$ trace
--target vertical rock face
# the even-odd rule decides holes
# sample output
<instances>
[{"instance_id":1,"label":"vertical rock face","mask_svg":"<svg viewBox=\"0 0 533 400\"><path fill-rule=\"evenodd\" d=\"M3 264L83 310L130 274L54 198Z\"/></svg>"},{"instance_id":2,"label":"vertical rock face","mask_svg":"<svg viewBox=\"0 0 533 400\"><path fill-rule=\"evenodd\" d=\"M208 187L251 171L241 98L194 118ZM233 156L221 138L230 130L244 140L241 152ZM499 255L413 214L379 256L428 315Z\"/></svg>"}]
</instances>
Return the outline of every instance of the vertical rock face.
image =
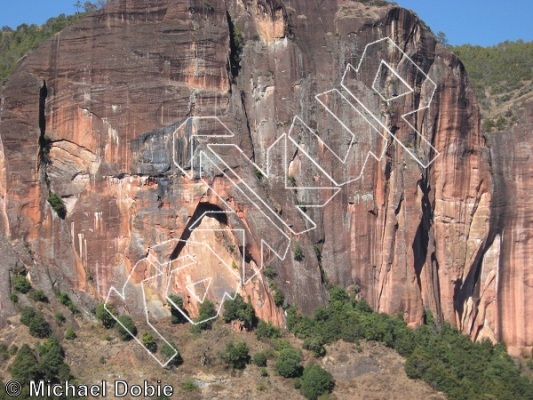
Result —
<instances>
[{"instance_id":1,"label":"vertical rock face","mask_svg":"<svg viewBox=\"0 0 533 400\"><path fill-rule=\"evenodd\" d=\"M133 270L137 285L152 272L138 263L148 255L164 263L190 255L194 261L194 274L180 268L180 276L169 274L151 284L151 304L163 311L165 286L186 298L185 308L194 317L203 294L219 304L226 293L236 289L249 296L260 317L282 324L284 317L259 269L266 264L276 269L276 289L285 293L286 301L308 312L326 300L324 280L356 289L376 310L401 314L412 324L420 323L427 308L473 336L505 341L514 346L532 346L525 292L532 286L524 261L527 256L527 183L513 182L516 203L501 199L518 165L519 151L499 157L500 136L490 153L479 130L478 108L461 62L439 45L414 14L395 6L376 8L348 1L207 1L118 0L57 35L24 60L3 90L1 116L0 225L34 280L73 289L82 302L107 296L111 287L121 287ZM51 191L63 197L67 211L66 219L59 218L46 201ZM165 260L151 254L160 243L174 243ZM124 305L131 312L141 312L140 297ZM218 281L210 284L199 278L204 274ZM515 174L526 177L529 172L520 168ZM292 257L296 248L302 249L301 257ZM349 93L365 103L363 109ZM307 218L297 210L303 204ZM239 285L242 270L246 285ZM2 306L7 297L2 288Z\"/></svg>"}]
</instances>

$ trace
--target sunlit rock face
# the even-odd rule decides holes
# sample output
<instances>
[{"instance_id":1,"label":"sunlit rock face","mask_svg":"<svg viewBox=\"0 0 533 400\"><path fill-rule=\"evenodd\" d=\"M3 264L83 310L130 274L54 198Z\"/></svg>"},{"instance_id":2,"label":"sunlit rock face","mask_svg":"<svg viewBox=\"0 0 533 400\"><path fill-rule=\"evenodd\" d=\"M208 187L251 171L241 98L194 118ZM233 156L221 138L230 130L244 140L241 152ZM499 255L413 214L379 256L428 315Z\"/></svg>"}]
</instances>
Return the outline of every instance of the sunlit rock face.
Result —
<instances>
[{"instance_id":1,"label":"sunlit rock face","mask_svg":"<svg viewBox=\"0 0 533 400\"><path fill-rule=\"evenodd\" d=\"M159 319L168 315L167 291L183 296L186 310L193 318L204 295L218 306L234 290L251 300L260 318L284 324L283 309L274 305L272 286L285 294L285 303L309 312L326 301L325 280L356 290L375 310L401 315L412 325L420 323L427 308L474 337L501 340L516 348L533 345L531 309L526 302L533 292L528 266L528 164L526 128L486 142L479 129L479 110L461 62L440 45L415 15L396 6L370 7L355 2L325 1L318 4L302 0L216 1L117 0L51 39L23 60L3 90L0 126L0 227L15 255L1 267L6 277L13 264L27 268L35 285L72 290L72 297L87 307L106 297L111 289L131 285L131 299L121 306L133 314L142 312L145 303ZM51 191L62 196L66 207L66 219L59 218L46 201ZM0 289L0 312L3 317L11 314L6 283ZM271 286L261 271L267 264L277 273ZM170 247L156 257L154 253L162 243ZM144 289L142 281L156 275Z\"/></svg>"}]
</instances>

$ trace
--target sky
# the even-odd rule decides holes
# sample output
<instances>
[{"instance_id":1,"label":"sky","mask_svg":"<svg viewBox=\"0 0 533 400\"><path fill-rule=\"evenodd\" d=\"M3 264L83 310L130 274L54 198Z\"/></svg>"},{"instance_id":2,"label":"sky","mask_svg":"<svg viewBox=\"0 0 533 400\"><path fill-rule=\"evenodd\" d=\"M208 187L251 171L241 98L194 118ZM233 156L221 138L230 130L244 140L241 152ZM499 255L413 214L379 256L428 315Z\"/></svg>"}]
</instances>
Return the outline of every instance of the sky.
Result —
<instances>
[{"instance_id":1,"label":"sky","mask_svg":"<svg viewBox=\"0 0 533 400\"><path fill-rule=\"evenodd\" d=\"M440 31L445 33L450 44L455 45L467 43L485 46L493 45L506 40L513 40L522 39L526 41L533 41L533 0L395 0L401 6L414 10L431 28L436 33ZM61 13L70 14L77 12L74 6L75 0L0 0L0 27L7 25L13 28L22 23L29 23L42 24L49 18Z\"/></svg>"}]
</instances>

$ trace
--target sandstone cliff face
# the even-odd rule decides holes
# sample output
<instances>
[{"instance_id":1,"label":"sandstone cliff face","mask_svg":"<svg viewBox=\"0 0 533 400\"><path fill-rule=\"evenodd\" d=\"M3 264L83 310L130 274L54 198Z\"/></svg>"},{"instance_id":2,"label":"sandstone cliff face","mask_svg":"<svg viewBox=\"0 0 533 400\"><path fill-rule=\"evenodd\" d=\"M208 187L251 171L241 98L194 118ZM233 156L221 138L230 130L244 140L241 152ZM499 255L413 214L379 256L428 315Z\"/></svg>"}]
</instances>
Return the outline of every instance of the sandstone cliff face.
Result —
<instances>
[{"instance_id":1,"label":"sandstone cliff face","mask_svg":"<svg viewBox=\"0 0 533 400\"><path fill-rule=\"evenodd\" d=\"M2 92L0 180L1 228L36 282L73 289L81 303L108 296L110 287L123 287L132 270L132 293L123 307L132 313L142 313L140 282L151 276L149 303L155 315L165 315L165 286L185 297L187 311L194 317L203 294L220 305L226 292L237 290L250 297L260 317L283 324L283 310L274 305L271 289L259 271L262 265L271 265L277 271L276 286L286 294L286 301L308 312L325 301L324 275L331 283L354 287L378 311L401 314L412 324L420 323L427 307L475 338L486 337L520 347L533 345L526 293L532 286L527 274L527 181L513 182L511 175L528 176L517 151L502 158L496 145L490 152L479 130L478 107L460 61L440 46L413 14L395 6L372 8L350 1L206 1L118 0L57 35L24 60ZM65 198L67 219L60 219L45 201L51 191ZM138 263L145 258L178 264L179 274L157 274L151 263ZM359 72L345 68L358 65L366 45L387 37L399 46L371 47ZM346 102L348 89L365 100L366 111L355 112ZM402 79L384 69L376 76L382 58L389 61ZM516 203L502 200L509 180L514 188ZM237 145L211 151L202 132L214 143ZM363 113L376 116L381 128L372 130ZM291 253L299 246L303 251L303 261L295 260ZM2 316L12 311L4 307L7 295L2 287ZM42 146L41 134L52 140L50 146ZM373 83L390 102L372 92ZM242 50L240 66L230 62ZM420 110L406 121L400 117L414 110ZM308 219L298 212L297 205L304 205ZM316 140L307 127L316 130L322 141ZM161 242L172 247L158 254ZM345 163L332 153L347 154ZM370 151L383 156L365 159ZM195 263L183 264L188 254ZM239 285L242 270L246 285ZM401 92L404 85L414 90Z\"/></svg>"}]
</instances>

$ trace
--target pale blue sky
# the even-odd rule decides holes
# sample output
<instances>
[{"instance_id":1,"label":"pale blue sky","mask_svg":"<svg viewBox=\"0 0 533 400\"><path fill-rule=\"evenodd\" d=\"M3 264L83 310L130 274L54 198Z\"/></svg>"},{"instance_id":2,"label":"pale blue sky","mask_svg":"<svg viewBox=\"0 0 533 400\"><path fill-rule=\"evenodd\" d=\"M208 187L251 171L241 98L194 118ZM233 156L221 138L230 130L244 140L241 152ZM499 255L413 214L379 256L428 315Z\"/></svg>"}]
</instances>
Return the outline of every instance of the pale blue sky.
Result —
<instances>
[{"instance_id":1,"label":"pale blue sky","mask_svg":"<svg viewBox=\"0 0 533 400\"><path fill-rule=\"evenodd\" d=\"M414 10L435 32L444 31L452 45L467 43L485 45L492 45L505 40L513 40L522 39L528 41L533 40L533 0L396 0L401 6ZM22 23L32 23L41 24L51 17L56 16L61 13L71 14L76 11L73 0L0 0L0 27L6 25L15 27Z\"/></svg>"}]
</instances>

